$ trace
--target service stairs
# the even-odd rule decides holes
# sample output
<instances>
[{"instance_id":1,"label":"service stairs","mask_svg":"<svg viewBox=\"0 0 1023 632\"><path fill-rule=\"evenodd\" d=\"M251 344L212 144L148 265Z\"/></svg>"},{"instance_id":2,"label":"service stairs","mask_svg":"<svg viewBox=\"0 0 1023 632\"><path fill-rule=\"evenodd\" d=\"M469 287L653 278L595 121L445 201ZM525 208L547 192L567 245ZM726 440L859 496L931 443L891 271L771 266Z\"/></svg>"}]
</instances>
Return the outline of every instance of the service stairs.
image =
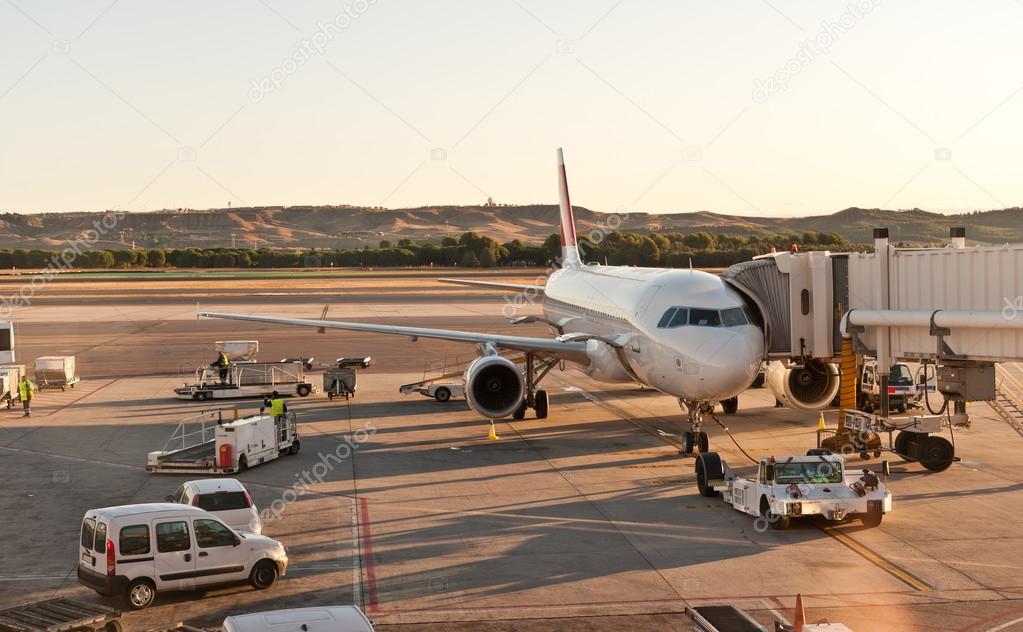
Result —
<instances>
[{"instance_id":1,"label":"service stairs","mask_svg":"<svg viewBox=\"0 0 1023 632\"><path fill-rule=\"evenodd\" d=\"M1003 363L997 367L996 392L996 399L989 403L998 416L1023 437L1023 365L1016 363Z\"/></svg>"}]
</instances>

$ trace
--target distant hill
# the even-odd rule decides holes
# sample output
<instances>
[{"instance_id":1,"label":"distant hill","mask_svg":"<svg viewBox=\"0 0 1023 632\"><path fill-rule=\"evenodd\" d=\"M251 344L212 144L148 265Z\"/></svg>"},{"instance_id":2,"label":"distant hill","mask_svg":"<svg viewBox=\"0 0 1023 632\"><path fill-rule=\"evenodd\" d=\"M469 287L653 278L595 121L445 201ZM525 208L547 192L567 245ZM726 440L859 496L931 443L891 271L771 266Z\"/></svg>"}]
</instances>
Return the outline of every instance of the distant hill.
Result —
<instances>
[{"instance_id":1,"label":"distant hill","mask_svg":"<svg viewBox=\"0 0 1023 632\"><path fill-rule=\"evenodd\" d=\"M228 247L275 247L347 248L378 245L379 240L433 242L471 230L504 242L516 239L537 243L558 230L558 207L551 205L519 206L440 206L404 209L388 209L335 206L252 207L203 210L167 210L126 214L97 245L104 248L119 248L135 244L140 247ZM873 227L890 227L893 241L918 244L945 241L950 226L966 226L969 240L987 243L1023 242L1023 209L1018 208L954 215L937 214L917 209L902 211L850 208L832 214L795 218L774 218L726 215L708 212L662 214L634 213L612 217L577 206L575 212L580 235L610 224L628 232L674 231L727 233L744 236L807 231L836 232L851 242L870 243ZM75 239L87 239L102 213L0 214L0 247L53 249Z\"/></svg>"}]
</instances>

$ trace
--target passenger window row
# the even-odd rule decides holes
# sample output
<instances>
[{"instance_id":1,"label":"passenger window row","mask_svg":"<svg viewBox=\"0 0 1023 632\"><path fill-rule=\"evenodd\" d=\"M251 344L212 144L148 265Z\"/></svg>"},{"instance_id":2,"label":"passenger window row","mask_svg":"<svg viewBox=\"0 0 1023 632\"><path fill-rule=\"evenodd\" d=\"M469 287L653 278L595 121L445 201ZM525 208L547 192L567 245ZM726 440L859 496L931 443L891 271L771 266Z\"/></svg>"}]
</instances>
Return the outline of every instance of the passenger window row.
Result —
<instances>
[{"instance_id":1,"label":"passenger window row","mask_svg":"<svg viewBox=\"0 0 1023 632\"><path fill-rule=\"evenodd\" d=\"M744 309L739 307L718 310L699 308L677 307L671 307L664 314L658 322L657 328L674 328L687 325L710 327L729 327L749 324L749 319Z\"/></svg>"},{"instance_id":2,"label":"passenger window row","mask_svg":"<svg viewBox=\"0 0 1023 632\"><path fill-rule=\"evenodd\" d=\"M191 538L187 523L183 521L174 521L155 524L157 551L162 553L191 550ZM231 546L235 543L235 535L230 529L218 521L205 519L193 520L196 543L200 548ZM124 556L144 555L150 553L150 532L149 525L141 524L122 527L118 535L120 554ZM97 523L92 519L87 519L83 522L81 541L83 546L99 553L106 553L107 525L101 522Z\"/></svg>"}]
</instances>

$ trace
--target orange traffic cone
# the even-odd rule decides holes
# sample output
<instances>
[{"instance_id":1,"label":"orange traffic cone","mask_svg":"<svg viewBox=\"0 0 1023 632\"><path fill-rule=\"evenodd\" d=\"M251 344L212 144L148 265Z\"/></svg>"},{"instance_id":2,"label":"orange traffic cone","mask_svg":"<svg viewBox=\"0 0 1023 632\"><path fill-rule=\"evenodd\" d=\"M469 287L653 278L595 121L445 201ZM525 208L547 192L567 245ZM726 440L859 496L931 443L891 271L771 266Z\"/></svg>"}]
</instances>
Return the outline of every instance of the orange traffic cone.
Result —
<instances>
[{"instance_id":1,"label":"orange traffic cone","mask_svg":"<svg viewBox=\"0 0 1023 632\"><path fill-rule=\"evenodd\" d=\"M499 440L501 438L497 435L493 419L490 422L490 426L488 434L487 439L491 441Z\"/></svg>"},{"instance_id":2,"label":"orange traffic cone","mask_svg":"<svg viewBox=\"0 0 1023 632\"><path fill-rule=\"evenodd\" d=\"M806 622L804 609L801 598L801 594L797 594L793 620L793 627L796 632L802 632Z\"/></svg>"},{"instance_id":3,"label":"orange traffic cone","mask_svg":"<svg viewBox=\"0 0 1023 632\"><path fill-rule=\"evenodd\" d=\"M826 425L825 418L823 411L822 410L819 414L818 429L820 430L824 430L826 429Z\"/></svg>"}]
</instances>

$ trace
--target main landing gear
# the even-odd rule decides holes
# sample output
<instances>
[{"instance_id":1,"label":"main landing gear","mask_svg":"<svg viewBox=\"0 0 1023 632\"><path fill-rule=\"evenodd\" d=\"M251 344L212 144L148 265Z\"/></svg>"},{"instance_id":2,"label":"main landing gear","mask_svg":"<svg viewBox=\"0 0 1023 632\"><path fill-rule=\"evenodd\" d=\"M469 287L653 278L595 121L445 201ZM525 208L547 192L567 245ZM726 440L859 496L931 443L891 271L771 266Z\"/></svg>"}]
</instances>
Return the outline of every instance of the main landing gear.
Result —
<instances>
[{"instance_id":1,"label":"main landing gear","mask_svg":"<svg viewBox=\"0 0 1023 632\"><path fill-rule=\"evenodd\" d=\"M558 362L556 358L537 359L535 354L527 353L525 357L525 397L519 406L512 414L513 419L520 420L525 419L526 411L530 408L534 409L537 419L547 419L549 410L549 398L546 390L535 388L538 384Z\"/></svg>"},{"instance_id":2,"label":"main landing gear","mask_svg":"<svg viewBox=\"0 0 1023 632\"><path fill-rule=\"evenodd\" d=\"M680 454L691 454L696 450L703 453L709 452L709 441L707 433L702 431L703 414L713 412L713 403L679 399L679 405L687 411L690 430L683 433Z\"/></svg>"}]
</instances>

